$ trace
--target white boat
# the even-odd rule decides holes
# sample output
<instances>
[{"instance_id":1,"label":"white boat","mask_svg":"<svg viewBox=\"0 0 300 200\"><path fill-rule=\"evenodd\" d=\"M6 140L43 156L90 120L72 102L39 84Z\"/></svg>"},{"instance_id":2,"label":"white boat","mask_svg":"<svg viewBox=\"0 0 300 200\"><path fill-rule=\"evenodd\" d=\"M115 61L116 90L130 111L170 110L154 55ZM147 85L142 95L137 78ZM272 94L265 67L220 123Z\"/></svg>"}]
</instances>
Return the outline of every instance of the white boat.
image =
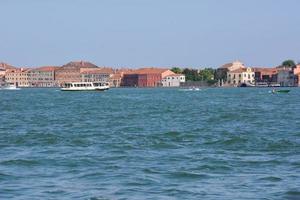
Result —
<instances>
[{"instance_id":1,"label":"white boat","mask_svg":"<svg viewBox=\"0 0 300 200\"><path fill-rule=\"evenodd\" d=\"M21 88L15 87L17 86L12 83L5 83L1 85L0 88L2 90L18 90Z\"/></svg>"},{"instance_id":2,"label":"white boat","mask_svg":"<svg viewBox=\"0 0 300 200\"><path fill-rule=\"evenodd\" d=\"M61 89L61 91L101 91L108 90L109 88L109 83L105 82L73 82L71 83L65 83Z\"/></svg>"}]
</instances>

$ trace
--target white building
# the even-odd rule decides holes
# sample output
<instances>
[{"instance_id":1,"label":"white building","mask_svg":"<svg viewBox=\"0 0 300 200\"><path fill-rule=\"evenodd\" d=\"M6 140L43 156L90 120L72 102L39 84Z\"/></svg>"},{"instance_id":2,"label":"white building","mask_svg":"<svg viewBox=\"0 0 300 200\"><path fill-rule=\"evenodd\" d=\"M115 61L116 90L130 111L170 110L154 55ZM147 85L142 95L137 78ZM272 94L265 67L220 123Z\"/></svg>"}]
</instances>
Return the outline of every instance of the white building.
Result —
<instances>
[{"instance_id":1,"label":"white building","mask_svg":"<svg viewBox=\"0 0 300 200\"><path fill-rule=\"evenodd\" d=\"M247 68L241 68L231 71L227 72L227 83L231 85L237 85L235 86L245 83L254 84L255 76L255 75L254 71L250 68L249 67Z\"/></svg>"},{"instance_id":2,"label":"white building","mask_svg":"<svg viewBox=\"0 0 300 200\"><path fill-rule=\"evenodd\" d=\"M162 86L165 87L180 87L178 86L182 85L180 84L185 82L185 75L181 74L172 74L174 75L169 75L163 78L162 81Z\"/></svg>"}]
</instances>

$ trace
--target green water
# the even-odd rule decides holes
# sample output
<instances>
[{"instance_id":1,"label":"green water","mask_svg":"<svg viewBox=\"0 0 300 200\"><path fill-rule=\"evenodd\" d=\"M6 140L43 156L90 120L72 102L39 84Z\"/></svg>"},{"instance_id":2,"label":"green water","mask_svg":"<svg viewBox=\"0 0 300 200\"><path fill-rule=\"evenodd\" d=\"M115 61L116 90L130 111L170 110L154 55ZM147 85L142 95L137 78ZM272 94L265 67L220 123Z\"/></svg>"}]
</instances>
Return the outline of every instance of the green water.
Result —
<instances>
[{"instance_id":1,"label":"green water","mask_svg":"<svg viewBox=\"0 0 300 200\"><path fill-rule=\"evenodd\" d=\"M249 88L217 89L212 88L199 91L187 91L176 89L114 89L104 92L62 92L57 89L24 89L17 91L0 91L0 199L186 199L288 199L295 200L300 198L300 89L294 87L289 94L271 94L269 89Z\"/></svg>"}]
</instances>

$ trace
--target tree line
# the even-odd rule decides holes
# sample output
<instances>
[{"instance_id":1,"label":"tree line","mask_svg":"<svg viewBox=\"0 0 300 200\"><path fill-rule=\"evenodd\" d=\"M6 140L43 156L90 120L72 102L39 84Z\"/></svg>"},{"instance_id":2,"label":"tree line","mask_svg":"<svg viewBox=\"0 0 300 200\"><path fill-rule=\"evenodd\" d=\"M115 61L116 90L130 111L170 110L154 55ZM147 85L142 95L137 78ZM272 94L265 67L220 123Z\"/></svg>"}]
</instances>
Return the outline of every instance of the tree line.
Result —
<instances>
[{"instance_id":1,"label":"tree line","mask_svg":"<svg viewBox=\"0 0 300 200\"><path fill-rule=\"evenodd\" d=\"M184 74L186 78L186 81L201 81L206 82L210 84L213 84L217 82L214 78L216 70L212 68L197 69L185 68L183 69L178 67L174 67L170 70L177 74Z\"/></svg>"}]
</instances>

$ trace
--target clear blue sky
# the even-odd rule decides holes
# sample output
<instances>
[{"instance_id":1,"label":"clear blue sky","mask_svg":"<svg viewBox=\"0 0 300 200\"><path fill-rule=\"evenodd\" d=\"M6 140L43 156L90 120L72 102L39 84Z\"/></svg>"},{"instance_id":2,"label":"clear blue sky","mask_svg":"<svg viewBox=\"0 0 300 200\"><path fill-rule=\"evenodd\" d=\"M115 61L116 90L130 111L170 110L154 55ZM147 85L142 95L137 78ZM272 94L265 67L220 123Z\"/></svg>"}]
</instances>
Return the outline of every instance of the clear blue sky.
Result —
<instances>
[{"instance_id":1,"label":"clear blue sky","mask_svg":"<svg viewBox=\"0 0 300 200\"><path fill-rule=\"evenodd\" d=\"M151 66L189 66L193 67L208 66L216 67L230 61L238 59L250 66L272 66L280 64L283 60L289 58L300 61L300 0L294 0L42 0L0 0L0 60L16 66L60 65L73 60L88 60L100 66L126 66L130 67Z\"/></svg>"}]
</instances>

